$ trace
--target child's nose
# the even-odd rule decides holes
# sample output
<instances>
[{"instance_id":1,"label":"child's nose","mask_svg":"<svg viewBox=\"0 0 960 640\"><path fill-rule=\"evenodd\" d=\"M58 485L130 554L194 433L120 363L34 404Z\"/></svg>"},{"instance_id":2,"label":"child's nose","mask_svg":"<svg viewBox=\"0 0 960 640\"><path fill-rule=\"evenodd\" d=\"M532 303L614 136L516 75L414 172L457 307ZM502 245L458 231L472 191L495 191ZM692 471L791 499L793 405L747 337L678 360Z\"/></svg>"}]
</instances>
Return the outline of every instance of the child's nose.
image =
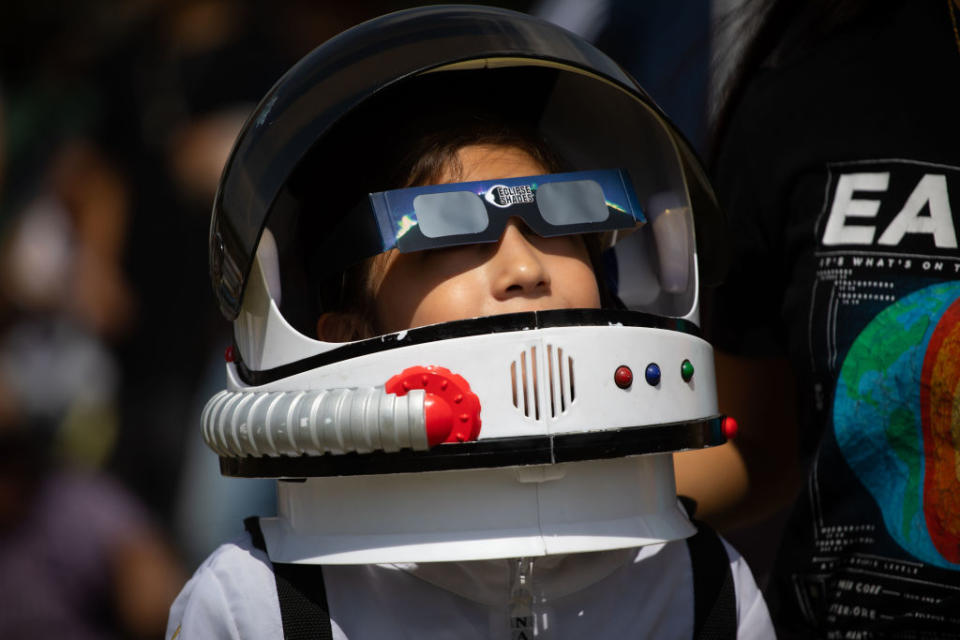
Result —
<instances>
[{"instance_id":1,"label":"child's nose","mask_svg":"<svg viewBox=\"0 0 960 640\"><path fill-rule=\"evenodd\" d=\"M510 220L507 225L498 243L496 252L488 264L493 271L492 281L494 296L501 300L516 296L526 296L548 291L550 283L549 274L539 253L529 241L516 220Z\"/></svg>"}]
</instances>

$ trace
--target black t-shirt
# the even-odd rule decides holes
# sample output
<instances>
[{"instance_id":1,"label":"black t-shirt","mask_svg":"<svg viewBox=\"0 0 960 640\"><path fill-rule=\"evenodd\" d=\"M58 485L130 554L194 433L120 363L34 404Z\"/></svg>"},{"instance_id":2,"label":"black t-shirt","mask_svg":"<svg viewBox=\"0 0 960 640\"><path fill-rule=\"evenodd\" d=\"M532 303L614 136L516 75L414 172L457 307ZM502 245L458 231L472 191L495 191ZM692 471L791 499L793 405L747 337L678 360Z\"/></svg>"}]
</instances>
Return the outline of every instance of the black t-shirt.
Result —
<instances>
[{"instance_id":1,"label":"black t-shirt","mask_svg":"<svg viewBox=\"0 0 960 640\"><path fill-rule=\"evenodd\" d=\"M718 291L710 334L719 348L743 355L785 354L797 375L802 448L810 463L809 481L788 524L767 598L783 637L878 638L960 638L960 154L960 54L946 1L906 1L896 12L839 32L802 55L760 72L734 116L717 159L716 189L729 218L734 262L726 284Z\"/></svg>"}]
</instances>

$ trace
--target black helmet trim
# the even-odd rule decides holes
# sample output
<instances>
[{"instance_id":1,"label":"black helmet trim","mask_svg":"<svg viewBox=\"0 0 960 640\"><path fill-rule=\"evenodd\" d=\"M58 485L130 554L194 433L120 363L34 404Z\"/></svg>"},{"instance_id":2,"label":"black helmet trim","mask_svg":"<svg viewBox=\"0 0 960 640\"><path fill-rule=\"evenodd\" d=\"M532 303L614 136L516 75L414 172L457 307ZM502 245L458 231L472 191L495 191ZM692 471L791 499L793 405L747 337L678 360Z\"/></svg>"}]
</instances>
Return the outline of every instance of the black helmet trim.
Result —
<instances>
[{"instance_id":1,"label":"black helmet trim","mask_svg":"<svg viewBox=\"0 0 960 640\"><path fill-rule=\"evenodd\" d=\"M672 330L702 338L700 330L694 323L678 318L671 318L622 309L559 309L498 315L436 324L355 342L279 367L263 370L250 370L239 357L240 350L235 348L235 364L241 380L250 386L260 386L310 370L338 362L383 351L444 340L489 334L573 326L602 326L617 325Z\"/></svg>"},{"instance_id":2,"label":"black helmet trim","mask_svg":"<svg viewBox=\"0 0 960 640\"><path fill-rule=\"evenodd\" d=\"M374 95L413 76L451 65L469 66L483 59L483 66L497 66L492 60L503 59L504 64L549 65L577 72L615 86L649 108L672 139L686 145L682 135L623 70L593 46L561 28L531 16L501 9L472 6L445 6L403 11L364 23L322 44L284 75L261 102L244 127L224 169L215 203L210 233L210 271L222 312L231 320L237 316L259 237L274 205L300 161L334 124Z\"/></svg>"},{"instance_id":3,"label":"black helmet trim","mask_svg":"<svg viewBox=\"0 0 960 640\"><path fill-rule=\"evenodd\" d=\"M395 452L352 453L333 455L286 457L220 457L220 467L222 475L235 477L294 478L383 474L472 469L548 464L617 458L626 456L662 453L720 445L727 441L722 428L723 416L713 416L703 419L667 424L632 427L603 431L546 436L516 437L443 444L426 451L403 450Z\"/></svg>"}]
</instances>

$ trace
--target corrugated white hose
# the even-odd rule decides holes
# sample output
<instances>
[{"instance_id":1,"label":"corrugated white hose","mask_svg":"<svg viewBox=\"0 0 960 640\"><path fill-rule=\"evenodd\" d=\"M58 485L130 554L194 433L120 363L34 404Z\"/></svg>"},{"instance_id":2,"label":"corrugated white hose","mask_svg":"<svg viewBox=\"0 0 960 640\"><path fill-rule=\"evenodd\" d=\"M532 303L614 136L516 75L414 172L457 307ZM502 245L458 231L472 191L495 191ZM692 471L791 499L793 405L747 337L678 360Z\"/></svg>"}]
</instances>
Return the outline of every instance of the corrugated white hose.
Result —
<instances>
[{"instance_id":1,"label":"corrugated white hose","mask_svg":"<svg viewBox=\"0 0 960 640\"><path fill-rule=\"evenodd\" d=\"M406 448L428 450L424 403L425 393L422 389L414 389L401 396L385 392L383 387L313 391L238 392L222 391L209 400L202 413L201 421L204 440L218 454L225 457L340 454L351 452L366 453L378 450L391 452Z\"/></svg>"}]
</instances>

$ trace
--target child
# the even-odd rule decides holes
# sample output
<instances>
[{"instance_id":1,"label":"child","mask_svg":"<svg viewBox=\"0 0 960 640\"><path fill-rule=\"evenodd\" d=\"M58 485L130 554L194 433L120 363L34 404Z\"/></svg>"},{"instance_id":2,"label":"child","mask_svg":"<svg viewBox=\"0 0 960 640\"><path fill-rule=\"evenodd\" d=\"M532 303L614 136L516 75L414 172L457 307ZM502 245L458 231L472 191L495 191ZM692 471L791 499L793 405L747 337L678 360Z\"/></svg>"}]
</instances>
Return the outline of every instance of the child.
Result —
<instances>
[{"instance_id":1,"label":"child","mask_svg":"<svg viewBox=\"0 0 960 640\"><path fill-rule=\"evenodd\" d=\"M167 637L497 638L666 637L773 637L765 605L742 558L705 528L697 532L676 502L670 450L722 443L708 345L696 336L697 260L712 269L710 252L694 246L694 225L708 224L713 200L684 143L638 89L606 57L565 31L518 13L475 7L443 7L400 12L357 27L314 51L277 84L245 127L223 176L211 230L212 273L223 310L234 321L236 343L228 355L228 389L212 399L203 414L204 435L228 475L278 477L280 517L247 520L248 535L217 550L198 570L172 607Z\"/></svg>"}]
</instances>

